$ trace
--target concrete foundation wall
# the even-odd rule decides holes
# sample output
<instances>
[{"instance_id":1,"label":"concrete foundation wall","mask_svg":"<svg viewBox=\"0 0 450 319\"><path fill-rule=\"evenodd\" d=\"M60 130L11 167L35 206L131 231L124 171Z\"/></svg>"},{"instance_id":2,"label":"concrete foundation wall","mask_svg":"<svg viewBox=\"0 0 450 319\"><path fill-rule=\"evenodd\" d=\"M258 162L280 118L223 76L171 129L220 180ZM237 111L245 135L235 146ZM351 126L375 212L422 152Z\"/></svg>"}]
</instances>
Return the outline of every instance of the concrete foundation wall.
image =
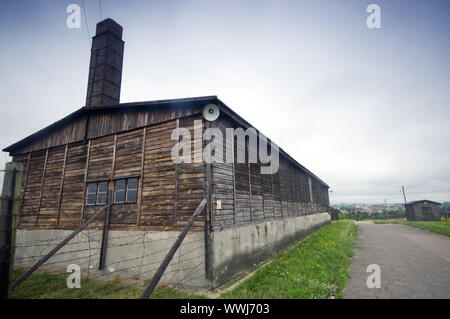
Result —
<instances>
[{"instance_id":1,"label":"concrete foundation wall","mask_svg":"<svg viewBox=\"0 0 450 319\"><path fill-rule=\"evenodd\" d=\"M180 233L176 231L109 231L108 244L106 256L106 268L100 272L98 269L100 254L102 231L90 230L79 234L41 267L45 268L65 270L69 264L78 264L84 273L88 272L95 275L116 275L127 278L144 279L150 279L165 257ZM172 284L181 284L194 287L208 287L208 282L205 276L205 264L204 231L188 233L165 272L160 282ZM57 245L73 231L65 230L28 230L18 229L17 233L16 242L15 264L28 267L32 265Z\"/></svg>"},{"instance_id":2,"label":"concrete foundation wall","mask_svg":"<svg viewBox=\"0 0 450 319\"><path fill-rule=\"evenodd\" d=\"M284 248L290 243L301 238L316 229L331 222L331 218L328 213L318 213L311 215L301 216L269 221L258 224L254 224L242 227L232 228L220 231L216 231L212 233L212 254L211 258L212 270L212 286L216 287L221 285L232 279L247 270L252 268L256 264L269 258L270 254Z\"/></svg>"},{"instance_id":3,"label":"concrete foundation wall","mask_svg":"<svg viewBox=\"0 0 450 319\"><path fill-rule=\"evenodd\" d=\"M195 287L216 287L253 268L256 264L269 258L270 254L284 248L290 243L303 237L314 230L329 223L331 219L328 213L316 214L269 221L242 227L231 228L211 233L211 283L206 279L205 268L205 240L203 231L189 233L178 250L161 279L160 283L179 284ZM78 264L86 277L86 272L95 276L108 275L147 280L151 278L180 233L175 231L109 231L105 270L98 271L100 254L102 231L90 230L79 234L44 264L42 268L65 270L69 264ZM68 230L28 230L21 229L17 231L15 265L30 267L72 232Z\"/></svg>"}]
</instances>

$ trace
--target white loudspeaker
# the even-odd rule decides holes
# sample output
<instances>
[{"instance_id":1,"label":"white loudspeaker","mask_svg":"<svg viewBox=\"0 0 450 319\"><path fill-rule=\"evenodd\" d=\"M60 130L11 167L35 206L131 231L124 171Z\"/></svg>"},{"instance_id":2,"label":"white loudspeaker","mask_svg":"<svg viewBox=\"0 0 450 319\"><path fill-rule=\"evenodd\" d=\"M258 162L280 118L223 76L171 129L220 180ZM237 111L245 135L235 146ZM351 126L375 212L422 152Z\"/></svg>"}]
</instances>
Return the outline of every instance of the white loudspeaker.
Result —
<instances>
[{"instance_id":1,"label":"white loudspeaker","mask_svg":"<svg viewBox=\"0 0 450 319\"><path fill-rule=\"evenodd\" d=\"M207 104L203 109L203 117L208 121L214 121L219 117L220 113L218 106L214 104Z\"/></svg>"}]
</instances>

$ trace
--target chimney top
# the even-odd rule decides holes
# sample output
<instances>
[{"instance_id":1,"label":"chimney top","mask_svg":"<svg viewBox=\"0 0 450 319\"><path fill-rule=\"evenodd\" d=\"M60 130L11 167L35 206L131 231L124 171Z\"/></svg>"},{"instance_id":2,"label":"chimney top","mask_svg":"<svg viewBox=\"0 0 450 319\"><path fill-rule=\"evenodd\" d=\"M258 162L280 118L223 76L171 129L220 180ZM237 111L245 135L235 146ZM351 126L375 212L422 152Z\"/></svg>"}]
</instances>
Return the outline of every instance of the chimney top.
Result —
<instances>
[{"instance_id":1,"label":"chimney top","mask_svg":"<svg viewBox=\"0 0 450 319\"><path fill-rule=\"evenodd\" d=\"M96 34L92 39L91 57L90 62L87 93L86 100L86 107L91 109L106 105L114 105L120 103L120 96L122 69L123 60L124 42L122 39L122 27L113 20L109 18L97 23Z\"/></svg>"},{"instance_id":2,"label":"chimney top","mask_svg":"<svg viewBox=\"0 0 450 319\"><path fill-rule=\"evenodd\" d=\"M96 27L96 35L98 35L107 32L114 34L116 36L121 39L122 37L123 28L116 22L112 19L108 18L98 23Z\"/></svg>"}]
</instances>

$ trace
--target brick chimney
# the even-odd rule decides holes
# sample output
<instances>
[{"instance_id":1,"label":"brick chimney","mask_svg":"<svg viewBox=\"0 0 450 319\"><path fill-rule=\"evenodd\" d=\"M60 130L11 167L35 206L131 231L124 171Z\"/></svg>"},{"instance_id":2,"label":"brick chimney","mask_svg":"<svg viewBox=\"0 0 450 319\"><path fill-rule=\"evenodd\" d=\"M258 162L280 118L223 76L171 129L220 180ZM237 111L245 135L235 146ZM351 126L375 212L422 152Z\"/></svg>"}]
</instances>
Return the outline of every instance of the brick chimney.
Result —
<instances>
[{"instance_id":1,"label":"brick chimney","mask_svg":"<svg viewBox=\"0 0 450 319\"><path fill-rule=\"evenodd\" d=\"M119 104L120 96L124 43L122 40L122 34L123 28L113 20L109 18L98 23L96 29L96 34L93 38L92 43L88 82L86 102L86 108L93 109L100 106Z\"/></svg>"}]
</instances>

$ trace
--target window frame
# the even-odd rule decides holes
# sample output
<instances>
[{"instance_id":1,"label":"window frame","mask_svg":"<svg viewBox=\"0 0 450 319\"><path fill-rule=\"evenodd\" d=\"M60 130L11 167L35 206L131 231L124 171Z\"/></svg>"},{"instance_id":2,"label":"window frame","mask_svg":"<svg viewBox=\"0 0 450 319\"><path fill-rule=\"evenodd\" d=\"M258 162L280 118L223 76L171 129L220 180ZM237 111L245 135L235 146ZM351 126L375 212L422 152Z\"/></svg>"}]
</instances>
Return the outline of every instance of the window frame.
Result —
<instances>
[{"instance_id":1,"label":"window frame","mask_svg":"<svg viewBox=\"0 0 450 319\"><path fill-rule=\"evenodd\" d=\"M126 186L125 199L125 203L130 204L137 203L138 198L139 180L139 179L135 177L131 177L131 178L126 179ZM136 179L136 188L131 189L131 190L136 192L136 198L134 201L130 201L128 200L130 188L129 187L129 181L132 179Z\"/></svg>"},{"instance_id":2,"label":"window frame","mask_svg":"<svg viewBox=\"0 0 450 319\"><path fill-rule=\"evenodd\" d=\"M101 180L103 181L88 181L87 184L86 189L86 193L85 206L100 206L107 205L108 203L108 197L109 181L105 180ZM88 202L90 194L94 194L94 192L89 192L89 186L91 185L95 185L95 201L92 203ZM106 191L99 192L99 185L103 183L106 184ZM105 203L99 202L99 195L101 194L105 194Z\"/></svg>"},{"instance_id":3,"label":"window frame","mask_svg":"<svg viewBox=\"0 0 450 319\"><path fill-rule=\"evenodd\" d=\"M120 179L116 179L114 182L114 199L113 203L116 204L121 204L125 203L126 198L127 180L126 178L122 178ZM124 181L124 185L123 190L120 190L120 192L123 192L123 201L117 201L117 185L119 181Z\"/></svg>"},{"instance_id":4,"label":"window frame","mask_svg":"<svg viewBox=\"0 0 450 319\"><path fill-rule=\"evenodd\" d=\"M140 176L130 176L132 177L117 178L110 180L86 181L86 196L84 206L100 206L108 204L108 193L110 189L110 182L113 182L113 192L112 205L117 204L135 204L138 202L139 190L139 180ZM123 190L119 190L119 192L123 192L123 201L117 201L116 197L117 191L117 185L119 181L124 181L124 186ZM129 181L134 179L136 186L130 189ZM130 201L129 197L131 192L135 192L135 200ZM89 198L89 195L94 195L95 193L95 198L94 202L88 202ZM106 186L106 191L100 191L100 186L103 182ZM89 192L90 185L95 185L95 192ZM101 195L105 195L105 202L98 202Z\"/></svg>"},{"instance_id":5,"label":"window frame","mask_svg":"<svg viewBox=\"0 0 450 319\"><path fill-rule=\"evenodd\" d=\"M136 204L138 200L139 181L139 177L134 176L132 177L116 179L114 183L114 199L113 204L120 204L118 205L125 204ZM123 200L124 201L119 201L116 199L117 189L117 183L120 181L124 181L124 189L118 191L124 193ZM134 201L130 201L129 198L129 192L130 192L132 191L136 192L136 196ZM129 181L133 179L137 180L136 181L136 187L134 188L130 188L129 185Z\"/></svg>"},{"instance_id":6,"label":"window frame","mask_svg":"<svg viewBox=\"0 0 450 319\"><path fill-rule=\"evenodd\" d=\"M85 205L88 206L96 206L97 204L97 198L98 182L88 182L86 188L86 198ZM95 194L95 197L93 202L92 203L88 202L90 193L91 194ZM95 185L95 192L89 192L89 186L91 185Z\"/></svg>"},{"instance_id":7,"label":"window frame","mask_svg":"<svg viewBox=\"0 0 450 319\"><path fill-rule=\"evenodd\" d=\"M97 184L97 190L96 205L106 205L108 201L108 181L99 181ZM104 193L105 195L105 202L103 203L99 203L99 197L100 193L99 188L100 190L100 184L101 184L104 183L106 184L106 190L105 192L101 192L102 194Z\"/></svg>"}]
</instances>

